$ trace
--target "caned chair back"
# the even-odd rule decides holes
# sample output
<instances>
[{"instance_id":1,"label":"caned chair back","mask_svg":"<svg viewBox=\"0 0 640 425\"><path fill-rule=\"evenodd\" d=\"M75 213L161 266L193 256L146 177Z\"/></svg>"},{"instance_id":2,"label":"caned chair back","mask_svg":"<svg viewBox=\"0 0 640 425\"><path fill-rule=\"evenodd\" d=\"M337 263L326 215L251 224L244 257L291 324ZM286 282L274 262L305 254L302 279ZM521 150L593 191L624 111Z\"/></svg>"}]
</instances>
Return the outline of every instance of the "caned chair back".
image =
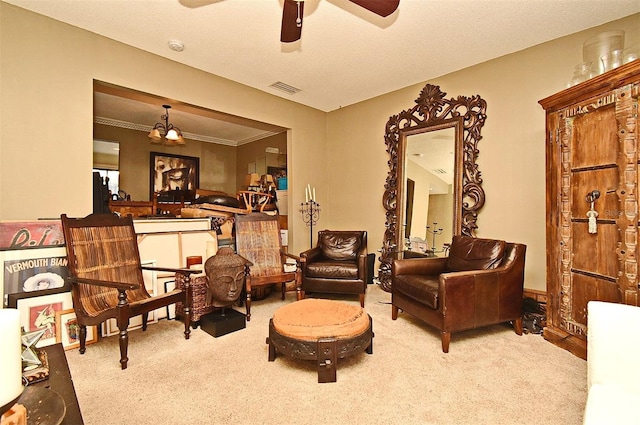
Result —
<instances>
[{"instance_id":1,"label":"caned chair back","mask_svg":"<svg viewBox=\"0 0 640 425\"><path fill-rule=\"evenodd\" d=\"M281 275L283 272L283 262L280 229L277 216L273 216L261 213L252 213L245 215L236 215L235 223L236 229L236 247L237 253L253 263L250 269L251 277L256 278Z\"/></svg>"},{"instance_id":2,"label":"caned chair back","mask_svg":"<svg viewBox=\"0 0 640 425\"><path fill-rule=\"evenodd\" d=\"M62 217L69 263L68 267L71 276L112 282L129 283L138 285L138 289L127 291L127 298L130 303L150 297L144 286L137 241L131 216L121 217L110 214L92 215L79 219ZM79 283L73 286L74 306L81 308L86 315L94 317L116 307L118 303L118 290L110 287Z\"/></svg>"}]
</instances>

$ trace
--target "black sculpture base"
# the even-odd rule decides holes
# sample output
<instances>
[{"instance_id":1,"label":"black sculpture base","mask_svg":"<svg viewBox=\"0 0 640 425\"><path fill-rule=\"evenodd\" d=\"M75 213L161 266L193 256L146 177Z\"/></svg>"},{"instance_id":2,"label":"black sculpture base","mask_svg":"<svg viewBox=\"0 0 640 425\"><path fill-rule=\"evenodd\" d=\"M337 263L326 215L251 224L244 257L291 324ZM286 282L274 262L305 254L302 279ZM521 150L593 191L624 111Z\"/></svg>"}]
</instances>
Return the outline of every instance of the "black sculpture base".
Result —
<instances>
[{"instance_id":1,"label":"black sculpture base","mask_svg":"<svg viewBox=\"0 0 640 425\"><path fill-rule=\"evenodd\" d=\"M200 318L200 326L202 330L215 337L217 337L246 328L246 320L245 315L231 308L224 309L224 313L221 309L205 315Z\"/></svg>"}]
</instances>

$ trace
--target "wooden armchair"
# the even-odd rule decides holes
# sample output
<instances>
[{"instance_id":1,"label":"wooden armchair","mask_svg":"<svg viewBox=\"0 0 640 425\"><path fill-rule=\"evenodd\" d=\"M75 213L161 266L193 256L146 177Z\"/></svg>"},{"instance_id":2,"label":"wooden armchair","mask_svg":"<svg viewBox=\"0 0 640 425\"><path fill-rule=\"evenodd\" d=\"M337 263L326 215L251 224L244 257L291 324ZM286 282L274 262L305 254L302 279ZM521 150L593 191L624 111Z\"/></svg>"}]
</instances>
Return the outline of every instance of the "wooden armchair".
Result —
<instances>
[{"instance_id":1,"label":"wooden armchair","mask_svg":"<svg viewBox=\"0 0 640 425\"><path fill-rule=\"evenodd\" d=\"M522 336L524 270L526 246L522 244L510 243L499 240L475 238L459 235L453 238L448 257L416 258L396 260L392 263L392 321L397 319L399 309L409 313L439 330L441 334L442 351L448 353L452 333L505 322L512 322L516 333Z\"/></svg>"},{"instance_id":2,"label":"wooden armchair","mask_svg":"<svg viewBox=\"0 0 640 425\"><path fill-rule=\"evenodd\" d=\"M189 274L198 270L189 270L141 266L137 240L131 215L120 218L114 214L93 214L83 218L68 218L64 213L61 217L68 259L69 278L71 282L73 303L79 326L80 353L84 354L86 347L86 327L100 324L110 318L115 318L119 329L120 361L122 370L127 368L128 328L130 317L142 315L142 328L146 331L148 312L178 302L184 302L184 337L189 340L191 315L191 289L188 284L182 289L178 289L153 297L146 290L141 269Z\"/></svg>"},{"instance_id":3,"label":"wooden armchair","mask_svg":"<svg viewBox=\"0 0 640 425\"><path fill-rule=\"evenodd\" d=\"M246 301L247 321L250 320L250 312L252 289L258 299L266 295L275 284L280 283L282 288L282 297L284 301L287 282L295 281L296 289L300 286L301 281L300 260L297 256L287 253L282 247L278 215L269 215L262 213L251 213L244 215L235 215L235 232L236 250L238 254L254 264L250 267L250 273L246 280ZM296 260L296 271L287 272L284 268L287 257ZM260 289L268 291L261 293Z\"/></svg>"}]
</instances>

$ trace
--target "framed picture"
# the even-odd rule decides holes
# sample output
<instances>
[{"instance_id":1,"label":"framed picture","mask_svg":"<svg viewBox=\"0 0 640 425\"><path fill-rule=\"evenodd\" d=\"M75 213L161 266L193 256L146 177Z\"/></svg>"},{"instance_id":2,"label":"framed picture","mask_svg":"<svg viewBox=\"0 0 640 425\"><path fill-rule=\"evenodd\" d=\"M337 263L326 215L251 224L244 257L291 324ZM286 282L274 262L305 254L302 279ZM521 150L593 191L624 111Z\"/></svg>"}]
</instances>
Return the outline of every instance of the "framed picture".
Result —
<instances>
[{"instance_id":1,"label":"framed picture","mask_svg":"<svg viewBox=\"0 0 640 425\"><path fill-rule=\"evenodd\" d=\"M56 325L56 312L72 309L73 305L72 300L71 293L63 288L56 289L38 292L26 292L8 295L8 307L18 309L20 313L20 324L24 329L25 332L29 332L44 329L45 332L36 345L36 347L42 347L56 343L59 330Z\"/></svg>"},{"instance_id":2,"label":"framed picture","mask_svg":"<svg viewBox=\"0 0 640 425\"><path fill-rule=\"evenodd\" d=\"M150 199L154 199L154 194L158 192L158 200L161 202L179 202L181 197L186 200L192 200L188 198L184 196L193 193L192 199L195 195L195 190L199 185L199 158L165 153L150 152Z\"/></svg>"},{"instance_id":3,"label":"framed picture","mask_svg":"<svg viewBox=\"0 0 640 425\"><path fill-rule=\"evenodd\" d=\"M287 176L287 168L283 167L267 166L267 174L269 174L273 176L274 180L277 180L278 178L282 178Z\"/></svg>"},{"instance_id":4,"label":"framed picture","mask_svg":"<svg viewBox=\"0 0 640 425\"><path fill-rule=\"evenodd\" d=\"M76 315L73 309L58 310L55 315L55 322L57 331L56 336L56 342L61 343L64 349L68 350L79 347L79 327L77 321ZM86 344L90 344L97 341L97 326L87 326Z\"/></svg>"},{"instance_id":5,"label":"framed picture","mask_svg":"<svg viewBox=\"0 0 640 425\"><path fill-rule=\"evenodd\" d=\"M40 248L0 251L0 262L2 269L0 275L3 306L8 306L8 295L26 292L40 292L46 290L62 288L66 291L70 291L70 284L66 279L68 275L68 262L65 247L52 247L50 248Z\"/></svg>"}]
</instances>

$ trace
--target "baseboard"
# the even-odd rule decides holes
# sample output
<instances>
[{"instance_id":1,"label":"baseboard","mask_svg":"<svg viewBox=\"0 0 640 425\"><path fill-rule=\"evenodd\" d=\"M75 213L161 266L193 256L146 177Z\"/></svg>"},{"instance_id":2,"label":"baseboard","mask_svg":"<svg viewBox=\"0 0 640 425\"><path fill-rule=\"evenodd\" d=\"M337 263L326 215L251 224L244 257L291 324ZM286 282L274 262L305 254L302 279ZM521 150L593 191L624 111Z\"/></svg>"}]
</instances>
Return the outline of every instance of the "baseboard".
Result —
<instances>
[{"instance_id":1,"label":"baseboard","mask_svg":"<svg viewBox=\"0 0 640 425\"><path fill-rule=\"evenodd\" d=\"M526 299L527 297L532 298L537 301L537 302L546 304L547 302L547 295L546 291L542 291L529 289L524 289L523 295Z\"/></svg>"}]
</instances>

